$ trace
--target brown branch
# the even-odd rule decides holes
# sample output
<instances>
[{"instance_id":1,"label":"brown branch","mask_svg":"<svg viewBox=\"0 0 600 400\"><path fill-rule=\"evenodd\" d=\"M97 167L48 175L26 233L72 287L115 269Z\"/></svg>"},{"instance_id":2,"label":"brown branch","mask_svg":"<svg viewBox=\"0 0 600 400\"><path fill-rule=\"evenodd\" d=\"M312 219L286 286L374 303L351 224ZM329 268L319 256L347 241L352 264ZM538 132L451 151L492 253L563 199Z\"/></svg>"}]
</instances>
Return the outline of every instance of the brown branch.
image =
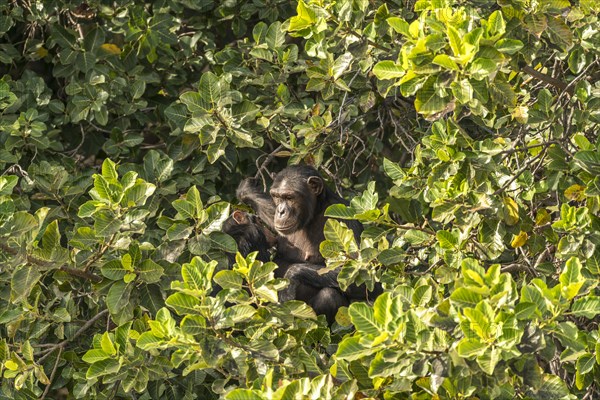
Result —
<instances>
[{"instance_id":1,"label":"brown branch","mask_svg":"<svg viewBox=\"0 0 600 400\"><path fill-rule=\"evenodd\" d=\"M44 400L49 391L54 380L54 379L60 359L63 350L62 346L61 348L60 346L58 355L57 355L55 363L49 379L49 383L47 384L45 389L41 397L40 396L40 400Z\"/></svg>"},{"instance_id":2,"label":"brown branch","mask_svg":"<svg viewBox=\"0 0 600 400\"><path fill-rule=\"evenodd\" d=\"M270 163L276 156L277 153L283 149L283 145L279 145L279 146L266 156L265 160L264 160L259 167L259 161L261 156L257 157L256 161L257 171L255 178L257 178L260 176L263 182L263 189L266 193L267 186L265 177L263 172Z\"/></svg>"},{"instance_id":3,"label":"brown branch","mask_svg":"<svg viewBox=\"0 0 600 400\"><path fill-rule=\"evenodd\" d=\"M567 93L572 96L574 92L573 87L571 87L566 83L562 81L536 70L530 66L523 66L522 71L543 82L555 87L555 88L560 89L563 93Z\"/></svg>"},{"instance_id":4,"label":"brown branch","mask_svg":"<svg viewBox=\"0 0 600 400\"><path fill-rule=\"evenodd\" d=\"M64 266L59 268L59 270L73 276L89 280L93 282L98 283L102 281L102 277L99 276L95 274L82 270L73 268L69 268Z\"/></svg>"},{"instance_id":5,"label":"brown branch","mask_svg":"<svg viewBox=\"0 0 600 400\"><path fill-rule=\"evenodd\" d=\"M501 272L509 272L507 273L514 272L525 272L529 273L531 272L529 268L525 265L517 263L513 263L501 267Z\"/></svg>"},{"instance_id":6,"label":"brown branch","mask_svg":"<svg viewBox=\"0 0 600 400\"><path fill-rule=\"evenodd\" d=\"M108 249L111 246L112 242L116 236L116 234L113 234L105 244L101 247L100 251L88 260L83 269L83 270L87 272L88 268L94 263L101 258Z\"/></svg>"},{"instance_id":7,"label":"brown branch","mask_svg":"<svg viewBox=\"0 0 600 400\"><path fill-rule=\"evenodd\" d=\"M62 349L71 341L75 339L81 335L108 312L108 309L105 309L97 314L88 321L75 333L71 339L66 339L45 350L42 351L35 355L43 355L38 361L39 365L53 352L57 349Z\"/></svg>"},{"instance_id":8,"label":"brown branch","mask_svg":"<svg viewBox=\"0 0 600 400\"><path fill-rule=\"evenodd\" d=\"M508 181L500 188L493 193L494 196L498 195L503 192L522 174L527 170L539 159L543 160L549 147L551 143L547 143L547 146L542 149L540 153L527 162L526 162L524 166L517 171L512 178Z\"/></svg>"},{"instance_id":9,"label":"brown branch","mask_svg":"<svg viewBox=\"0 0 600 400\"><path fill-rule=\"evenodd\" d=\"M71 268L64 266L56 267L55 263L42 260L36 258L30 255L24 255L27 263L54 270L59 270L73 276L90 280L96 283L102 281L102 277L86 271L78 269ZM9 246L5 243L0 241L0 249L6 253L13 256L17 256L20 252L18 250Z\"/></svg>"}]
</instances>

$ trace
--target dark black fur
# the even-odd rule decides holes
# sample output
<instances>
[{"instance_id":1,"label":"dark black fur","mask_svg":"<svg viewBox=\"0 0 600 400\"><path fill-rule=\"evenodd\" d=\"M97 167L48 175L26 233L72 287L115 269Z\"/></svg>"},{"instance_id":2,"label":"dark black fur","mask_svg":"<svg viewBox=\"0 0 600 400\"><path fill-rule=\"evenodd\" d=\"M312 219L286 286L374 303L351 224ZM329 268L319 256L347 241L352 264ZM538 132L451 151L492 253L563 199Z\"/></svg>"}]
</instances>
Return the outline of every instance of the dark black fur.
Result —
<instances>
[{"instance_id":1,"label":"dark black fur","mask_svg":"<svg viewBox=\"0 0 600 400\"><path fill-rule=\"evenodd\" d=\"M263 229L255 215L239 211L234 213L241 213L245 216L246 220L242 220L236 221L233 214L222 224L222 231L228 234L236 241L240 254L246 258L250 252L258 251L257 259L263 262L270 262L270 255L269 251L270 247ZM235 262L235 254L228 253L229 263L232 266Z\"/></svg>"}]
</instances>

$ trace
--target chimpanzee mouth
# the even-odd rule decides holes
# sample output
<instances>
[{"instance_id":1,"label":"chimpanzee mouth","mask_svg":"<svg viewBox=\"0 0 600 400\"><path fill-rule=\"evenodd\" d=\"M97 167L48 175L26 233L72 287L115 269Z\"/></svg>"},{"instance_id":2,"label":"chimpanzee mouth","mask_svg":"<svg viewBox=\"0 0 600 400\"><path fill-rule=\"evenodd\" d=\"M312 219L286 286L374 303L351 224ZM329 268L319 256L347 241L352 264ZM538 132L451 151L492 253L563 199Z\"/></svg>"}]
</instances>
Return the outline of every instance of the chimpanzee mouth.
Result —
<instances>
[{"instance_id":1,"label":"chimpanzee mouth","mask_svg":"<svg viewBox=\"0 0 600 400\"><path fill-rule=\"evenodd\" d=\"M291 233L297 230L296 224L292 224L284 226L279 225L275 224L274 227L278 232L284 234Z\"/></svg>"}]
</instances>

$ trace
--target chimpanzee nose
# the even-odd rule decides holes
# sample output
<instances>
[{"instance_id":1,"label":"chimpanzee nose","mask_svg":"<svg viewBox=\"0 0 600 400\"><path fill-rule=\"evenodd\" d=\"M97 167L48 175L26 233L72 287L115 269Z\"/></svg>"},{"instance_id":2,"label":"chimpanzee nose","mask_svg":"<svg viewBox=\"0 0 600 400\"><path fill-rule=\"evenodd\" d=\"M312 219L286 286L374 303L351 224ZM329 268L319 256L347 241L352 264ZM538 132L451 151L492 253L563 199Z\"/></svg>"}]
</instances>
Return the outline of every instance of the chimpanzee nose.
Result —
<instances>
[{"instance_id":1,"label":"chimpanzee nose","mask_svg":"<svg viewBox=\"0 0 600 400\"><path fill-rule=\"evenodd\" d=\"M287 211L285 207L278 207L277 209L277 213L279 217L282 217L286 215L286 211Z\"/></svg>"}]
</instances>

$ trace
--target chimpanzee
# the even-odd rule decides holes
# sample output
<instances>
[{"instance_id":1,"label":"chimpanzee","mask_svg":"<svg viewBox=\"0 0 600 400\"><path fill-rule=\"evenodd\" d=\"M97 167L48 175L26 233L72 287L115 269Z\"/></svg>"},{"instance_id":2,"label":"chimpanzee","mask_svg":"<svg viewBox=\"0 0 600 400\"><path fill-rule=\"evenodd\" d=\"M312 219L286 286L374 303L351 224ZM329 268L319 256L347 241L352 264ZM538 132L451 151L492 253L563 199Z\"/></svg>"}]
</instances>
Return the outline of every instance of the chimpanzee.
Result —
<instances>
[{"instance_id":1,"label":"chimpanzee","mask_svg":"<svg viewBox=\"0 0 600 400\"><path fill-rule=\"evenodd\" d=\"M280 234L277 238L277 250L278 258L295 264L293 270L290 266L288 278L293 281L283 294L284 298L300 299L300 288L307 285L316 288L334 288L338 291L337 275L339 271L332 271L320 276L316 271L324 266L324 260L319 251L320 244L324 239L323 231L327 218L324 214L327 207L333 204L347 204L347 202L327 187L315 168L304 165L288 166L276 175L270 190L270 195L262 191L256 179L248 178L242 181L238 187L236 194L239 200L251 206L261 220L276 230ZM367 291L352 284L345 293L348 299L367 300ZM353 232L358 243L363 226L357 221L350 220L345 223ZM374 298L383 291L379 283L369 297Z\"/></svg>"},{"instance_id":2,"label":"chimpanzee","mask_svg":"<svg viewBox=\"0 0 600 400\"><path fill-rule=\"evenodd\" d=\"M276 175L270 190L270 195L262 191L257 180L253 178L248 178L242 181L237 190L238 200L251 206L260 219L279 233L278 242L278 252L291 262L308 262L320 265L325 262L319 251L320 244L324 239L324 227L327 219L324 215L325 211L331 204L348 203L326 186L316 169L310 166L302 165L288 166ZM353 230L356 240L359 241L363 226L357 221L346 221L347 226Z\"/></svg>"},{"instance_id":3,"label":"chimpanzee","mask_svg":"<svg viewBox=\"0 0 600 400\"><path fill-rule=\"evenodd\" d=\"M311 306L317 314L324 314L329 324L333 323L338 309L349 304L348 300L339 289L336 272L329 272L320 276L317 271L324 266L320 265L303 263L292 264L278 253L273 261L279 265L275 272L275 277L289 279L289 286L279 293L279 301L284 302L290 300L302 300ZM253 251L258 251L257 259L263 262L270 261L269 249L274 243L274 237L269 230L260 224L255 216L237 209L223 224L222 231L233 237L238 245L238 250L244 257ZM235 262L235 256L228 253L230 265Z\"/></svg>"}]
</instances>

